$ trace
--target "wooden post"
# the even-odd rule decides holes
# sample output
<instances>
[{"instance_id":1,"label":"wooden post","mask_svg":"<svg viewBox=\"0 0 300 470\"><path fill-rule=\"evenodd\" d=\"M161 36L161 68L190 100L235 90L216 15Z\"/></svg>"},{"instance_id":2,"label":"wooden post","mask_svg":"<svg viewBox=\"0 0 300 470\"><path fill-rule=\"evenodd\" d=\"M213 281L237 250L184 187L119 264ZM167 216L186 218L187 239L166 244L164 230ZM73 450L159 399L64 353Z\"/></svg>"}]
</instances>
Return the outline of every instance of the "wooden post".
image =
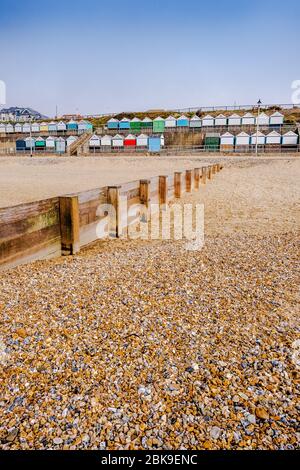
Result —
<instances>
[{"instance_id":1,"label":"wooden post","mask_svg":"<svg viewBox=\"0 0 300 470\"><path fill-rule=\"evenodd\" d=\"M60 225L61 237L61 247L62 255L74 255L80 251L79 230L79 205L77 196L63 196L59 198Z\"/></svg>"},{"instance_id":2,"label":"wooden post","mask_svg":"<svg viewBox=\"0 0 300 470\"><path fill-rule=\"evenodd\" d=\"M162 205L167 204L168 202L168 176L159 176L159 204Z\"/></svg>"},{"instance_id":3,"label":"wooden post","mask_svg":"<svg viewBox=\"0 0 300 470\"><path fill-rule=\"evenodd\" d=\"M195 168L194 171L194 188L195 190L199 190L200 182L200 173L201 169L199 168Z\"/></svg>"},{"instance_id":4,"label":"wooden post","mask_svg":"<svg viewBox=\"0 0 300 470\"><path fill-rule=\"evenodd\" d=\"M122 236L123 232L121 224L122 219L121 216L120 192L121 186L109 186L108 189L108 204L112 205L114 210L109 215L109 235L115 238L119 238Z\"/></svg>"},{"instance_id":5,"label":"wooden post","mask_svg":"<svg viewBox=\"0 0 300 470\"><path fill-rule=\"evenodd\" d=\"M192 190L192 170L186 170L185 176L186 182L186 192L191 192Z\"/></svg>"},{"instance_id":6,"label":"wooden post","mask_svg":"<svg viewBox=\"0 0 300 470\"><path fill-rule=\"evenodd\" d=\"M216 172L216 165L214 165L216 164L212 165L212 174L213 176Z\"/></svg>"},{"instance_id":7,"label":"wooden post","mask_svg":"<svg viewBox=\"0 0 300 470\"><path fill-rule=\"evenodd\" d=\"M205 184L206 184L207 170L207 168L206 167L202 167L202 183Z\"/></svg>"},{"instance_id":8,"label":"wooden post","mask_svg":"<svg viewBox=\"0 0 300 470\"><path fill-rule=\"evenodd\" d=\"M207 169L207 176L210 181L212 177L212 170L211 166L208 166Z\"/></svg>"},{"instance_id":9,"label":"wooden post","mask_svg":"<svg viewBox=\"0 0 300 470\"><path fill-rule=\"evenodd\" d=\"M140 180L140 203L144 205L146 209L145 214L146 219L145 222L149 222L150 213L151 193L151 181L149 180Z\"/></svg>"},{"instance_id":10,"label":"wooden post","mask_svg":"<svg viewBox=\"0 0 300 470\"><path fill-rule=\"evenodd\" d=\"M182 187L181 183L182 177L182 173L180 172L175 172L174 174L174 178L175 198L181 198L182 192Z\"/></svg>"}]
</instances>

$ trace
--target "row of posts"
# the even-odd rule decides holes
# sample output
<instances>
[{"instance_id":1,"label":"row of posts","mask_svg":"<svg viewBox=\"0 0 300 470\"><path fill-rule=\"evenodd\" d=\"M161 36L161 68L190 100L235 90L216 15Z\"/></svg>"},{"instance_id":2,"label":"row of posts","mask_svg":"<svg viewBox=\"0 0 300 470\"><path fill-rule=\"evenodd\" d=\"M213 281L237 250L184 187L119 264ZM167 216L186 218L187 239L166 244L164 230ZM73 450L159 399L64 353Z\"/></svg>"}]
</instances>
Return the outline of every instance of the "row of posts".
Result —
<instances>
[{"instance_id":1,"label":"row of posts","mask_svg":"<svg viewBox=\"0 0 300 470\"><path fill-rule=\"evenodd\" d=\"M63 196L59 198L62 255L73 255L80 251L80 232L79 205L78 196ZM201 184L206 184L207 180L211 180L213 175L220 171L222 168L220 164L212 165L185 171L185 193L190 193L194 190L199 190ZM122 227L120 223L122 219L121 198L121 190L122 186L108 186L108 203L113 206L116 216L116 220L113 225L113 236L117 238L122 237ZM144 179L140 181L140 202L149 210L151 202L151 180ZM158 186L159 205L164 205L168 203L168 176L159 176L159 188ZM175 172L174 177L174 198L181 198L183 194L183 189L182 185L183 177L183 172ZM108 231L112 234L112 229Z\"/></svg>"}]
</instances>

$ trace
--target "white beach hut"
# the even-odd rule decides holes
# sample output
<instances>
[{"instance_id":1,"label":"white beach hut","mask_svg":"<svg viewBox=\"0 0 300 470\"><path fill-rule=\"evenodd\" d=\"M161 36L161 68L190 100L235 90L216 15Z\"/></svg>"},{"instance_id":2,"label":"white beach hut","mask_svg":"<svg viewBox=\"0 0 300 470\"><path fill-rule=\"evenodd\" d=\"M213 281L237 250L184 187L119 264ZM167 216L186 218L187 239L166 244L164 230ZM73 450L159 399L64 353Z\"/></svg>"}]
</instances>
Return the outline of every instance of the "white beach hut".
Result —
<instances>
[{"instance_id":1,"label":"white beach hut","mask_svg":"<svg viewBox=\"0 0 300 470\"><path fill-rule=\"evenodd\" d=\"M112 147L116 148L120 148L124 147L124 139L121 135L117 134L112 138Z\"/></svg>"},{"instance_id":2,"label":"white beach hut","mask_svg":"<svg viewBox=\"0 0 300 470\"><path fill-rule=\"evenodd\" d=\"M266 137L266 144L270 144L274 145L275 144L280 145L281 143L281 134L276 131L271 131Z\"/></svg>"},{"instance_id":3,"label":"white beach hut","mask_svg":"<svg viewBox=\"0 0 300 470\"><path fill-rule=\"evenodd\" d=\"M101 137L101 146L104 147L111 147L112 145L112 136L108 135L105 135Z\"/></svg>"},{"instance_id":4,"label":"white beach hut","mask_svg":"<svg viewBox=\"0 0 300 470\"><path fill-rule=\"evenodd\" d=\"M175 117L171 116L170 115L167 119L166 117L165 123L165 127L168 128L175 128L177 125L177 121Z\"/></svg>"},{"instance_id":5,"label":"white beach hut","mask_svg":"<svg viewBox=\"0 0 300 470\"><path fill-rule=\"evenodd\" d=\"M200 117L196 115L194 115L190 120L189 127L192 128L198 128L202 127L202 122Z\"/></svg>"},{"instance_id":6,"label":"white beach hut","mask_svg":"<svg viewBox=\"0 0 300 470\"><path fill-rule=\"evenodd\" d=\"M266 139L265 134L264 134L261 132L259 130L257 134L256 132L251 135L251 141L250 139L251 145L256 145L256 141L258 144L259 145L264 145Z\"/></svg>"},{"instance_id":7,"label":"white beach hut","mask_svg":"<svg viewBox=\"0 0 300 470\"><path fill-rule=\"evenodd\" d=\"M207 115L202 118L202 127L210 127L214 126L214 117L210 115Z\"/></svg>"},{"instance_id":8,"label":"white beach hut","mask_svg":"<svg viewBox=\"0 0 300 470\"><path fill-rule=\"evenodd\" d=\"M219 114L219 115L215 117L215 126L226 126L227 124L227 117L225 115L221 114Z\"/></svg>"},{"instance_id":9,"label":"white beach hut","mask_svg":"<svg viewBox=\"0 0 300 470\"><path fill-rule=\"evenodd\" d=\"M0 123L0 133L4 134L5 132L6 134L6 125L4 123Z\"/></svg>"},{"instance_id":10,"label":"white beach hut","mask_svg":"<svg viewBox=\"0 0 300 470\"><path fill-rule=\"evenodd\" d=\"M145 134L140 134L137 138L137 139L136 143L137 147L144 148L142 147L146 148L148 145L148 136Z\"/></svg>"},{"instance_id":11,"label":"white beach hut","mask_svg":"<svg viewBox=\"0 0 300 470\"><path fill-rule=\"evenodd\" d=\"M37 122L33 122L35 123L32 123L31 129L33 133L40 133L40 124Z\"/></svg>"},{"instance_id":12,"label":"white beach hut","mask_svg":"<svg viewBox=\"0 0 300 470\"><path fill-rule=\"evenodd\" d=\"M94 134L89 140L89 147L92 148L100 148L100 140L99 136L98 136Z\"/></svg>"},{"instance_id":13,"label":"white beach hut","mask_svg":"<svg viewBox=\"0 0 300 470\"><path fill-rule=\"evenodd\" d=\"M220 138L220 150L224 152L233 151L234 147L235 140L235 136L229 132L225 132L227 133L222 134Z\"/></svg>"},{"instance_id":14,"label":"white beach hut","mask_svg":"<svg viewBox=\"0 0 300 470\"><path fill-rule=\"evenodd\" d=\"M284 121L284 115L278 111L271 114L270 119L270 125L274 126L278 126L283 125Z\"/></svg>"},{"instance_id":15,"label":"white beach hut","mask_svg":"<svg viewBox=\"0 0 300 470\"><path fill-rule=\"evenodd\" d=\"M240 116L237 114L233 114L228 117L228 126L240 126L241 124L241 116Z\"/></svg>"},{"instance_id":16,"label":"white beach hut","mask_svg":"<svg viewBox=\"0 0 300 470\"><path fill-rule=\"evenodd\" d=\"M23 126L23 133L30 133L31 128L31 124L29 123L24 123Z\"/></svg>"},{"instance_id":17,"label":"white beach hut","mask_svg":"<svg viewBox=\"0 0 300 470\"><path fill-rule=\"evenodd\" d=\"M266 113L262 112L263 113L260 113L257 119L258 119L258 124L261 126L269 126L270 122L270 118Z\"/></svg>"},{"instance_id":18,"label":"white beach hut","mask_svg":"<svg viewBox=\"0 0 300 470\"><path fill-rule=\"evenodd\" d=\"M57 124L57 131L61 132L63 131L64 133L67 129L67 124L65 122L61 121L60 120Z\"/></svg>"},{"instance_id":19,"label":"white beach hut","mask_svg":"<svg viewBox=\"0 0 300 470\"><path fill-rule=\"evenodd\" d=\"M30 148L34 149L35 147L35 139L31 137L27 137L26 139L25 137L25 143L26 149L30 149Z\"/></svg>"},{"instance_id":20,"label":"white beach hut","mask_svg":"<svg viewBox=\"0 0 300 470\"><path fill-rule=\"evenodd\" d=\"M51 136L49 136L46 140L46 149L48 150L55 149L56 138Z\"/></svg>"},{"instance_id":21,"label":"white beach hut","mask_svg":"<svg viewBox=\"0 0 300 470\"><path fill-rule=\"evenodd\" d=\"M290 145L294 146L298 144L298 136L295 132L291 131L290 131L286 133L282 136L282 145Z\"/></svg>"},{"instance_id":22,"label":"white beach hut","mask_svg":"<svg viewBox=\"0 0 300 470\"><path fill-rule=\"evenodd\" d=\"M14 127L13 125L9 123L9 124L6 125L6 133L14 133Z\"/></svg>"},{"instance_id":23,"label":"white beach hut","mask_svg":"<svg viewBox=\"0 0 300 470\"><path fill-rule=\"evenodd\" d=\"M22 124L18 123L16 124L15 125L15 133L21 133L23 129L22 128Z\"/></svg>"},{"instance_id":24,"label":"white beach hut","mask_svg":"<svg viewBox=\"0 0 300 470\"><path fill-rule=\"evenodd\" d=\"M165 138L163 134L162 134L160 138L161 147L164 147L165 143Z\"/></svg>"},{"instance_id":25,"label":"white beach hut","mask_svg":"<svg viewBox=\"0 0 300 470\"><path fill-rule=\"evenodd\" d=\"M236 146L249 146L250 142L250 135L245 132L240 132L236 137Z\"/></svg>"},{"instance_id":26,"label":"white beach hut","mask_svg":"<svg viewBox=\"0 0 300 470\"><path fill-rule=\"evenodd\" d=\"M254 126L256 122L255 116L251 113L246 113L246 114L242 116L241 124L243 125Z\"/></svg>"}]
</instances>

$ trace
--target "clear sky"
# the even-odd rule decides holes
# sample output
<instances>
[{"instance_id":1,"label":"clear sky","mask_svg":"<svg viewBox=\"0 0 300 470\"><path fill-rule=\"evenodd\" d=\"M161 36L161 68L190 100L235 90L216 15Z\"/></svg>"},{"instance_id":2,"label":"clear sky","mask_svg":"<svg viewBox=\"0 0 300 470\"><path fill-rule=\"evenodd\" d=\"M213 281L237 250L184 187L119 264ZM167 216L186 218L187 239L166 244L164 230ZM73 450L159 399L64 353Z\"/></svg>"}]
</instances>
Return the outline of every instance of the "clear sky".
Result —
<instances>
[{"instance_id":1,"label":"clear sky","mask_svg":"<svg viewBox=\"0 0 300 470\"><path fill-rule=\"evenodd\" d=\"M216 0L212 1L188 0L80 0L0 0L0 79L7 83L7 105L30 106L48 115L54 115L56 104L60 114L71 113L93 114L106 112L213 105L252 104L260 97L264 103L291 103L291 82L300 78L299 48L300 44L300 0Z\"/></svg>"}]
</instances>

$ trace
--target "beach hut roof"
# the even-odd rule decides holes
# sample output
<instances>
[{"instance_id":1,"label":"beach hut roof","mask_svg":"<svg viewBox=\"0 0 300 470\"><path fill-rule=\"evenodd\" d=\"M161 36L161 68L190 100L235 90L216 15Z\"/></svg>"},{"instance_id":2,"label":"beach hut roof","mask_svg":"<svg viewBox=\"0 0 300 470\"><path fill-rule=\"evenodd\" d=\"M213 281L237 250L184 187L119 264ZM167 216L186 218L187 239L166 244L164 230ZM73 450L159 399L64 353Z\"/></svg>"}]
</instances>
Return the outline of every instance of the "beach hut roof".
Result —
<instances>
[{"instance_id":1,"label":"beach hut roof","mask_svg":"<svg viewBox=\"0 0 300 470\"><path fill-rule=\"evenodd\" d=\"M226 116L222 114L220 114L216 116L216 119L222 119L226 118Z\"/></svg>"},{"instance_id":2,"label":"beach hut roof","mask_svg":"<svg viewBox=\"0 0 300 470\"><path fill-rule=\"evenodd\" d=\"M182 115L176 120L187 120L188 119L187 116L183 115Z\"/></svg>"},{"instance_id":3,"label":"beach hut roof","mask_svg":"<svg viewBox=\"0 0 300 470\"><path fill-rule=\"evenodd\" d=\"M147 138L149 137L145 134L141 134L137 137L140 138Z\"/></svg>"},{"instance_id":4,"label":"beach hut roof","mask_svg":"<svg viewBox=\"0 0 300 470\"><path fill-rule=\"evenodd\" d=\"M201 118L197 115L196 115L192 116L193 117L189 120L194 121L201 121Z\"/></svg>"},{"instance_id":5,"label":"beach hut roof","mask_svg":"<svg viewBox=\"0 0 300 470\"><path fill-rule=\"evenodd\" d=\"M241 132L236 136L241 137L249 137L249 134L243 131Z\"/></svg>"},{"instance_id":6,"label":"beach hut roof","mask_svg":"<svg viewBox=\"0 0 300 470\"><path fill-rule=\"evenodd\" d=\"M169 120L176 121L176 118L174 116L170 115L166 120Z\"/></svg>"},{"instance_id":7,"label":"beach hut roof","mask_svg":"<svg viewBox=\"0 0 300 470\"><path fill-rule=\"evenodd\" d=\"M72 119L67 123L70 124L76 124L78 123L74 120Z\"/></svg>"},{"instance_id":8,"label":"beach hut roof","mask_svg":"<svg viewBox=\"0 0 300 470\"><path fill-rule=\"evenodd\" d=\"M230 118L241 118L241 116L236 113L233 113L233 114L228 117Z\"/></svg>"},{"instance_id":9,"label":"beach hut roof","mask_svg":"<svg viewBox=\"0 0 300 470\"><path fill-rule=\"evenodd\" d=\"M213 116L208 114L209 115L206 115L202 118L205 119L214 119L214 117Z\"/></svg>"},{"instance_id":10,"label":"beach hut roof","mask_svg":"<svg viewBox=\"0 0 300 470\"><path fill-rule=\"evenodd\" d=\"M119 120L115 118L112 118L108 120L108 123L113 122L119 122Z\"/></svg>"},{"instance_id":11,"label":"beach hut roof","mask_svg":"<svg viewBox=\"0 0 300 470\"><path fill-rule=\"evenodd\" d=\"M123 117L120 122L129 122L129 119L127 117Z\"/></svg>"},{"instance_id":12,"label":"beach hut roof","mask_svg":"<svg viewBox=\"0 0 300 470\"><path fill-rule=\"evenodd\" d=\"M125 138L125 140L136 139L136 136L132 134L128 134Z\"/></svg>"},{"instance_id":13,"label":"beach hut roof","mask_svg":"<svg viewBox=\"0 0 300 470\"><path fill-rule=\"evenodd\" d=\"M289 131L285 133L284 136L297 136L297 134L296 133L292 131Z\"/></svg>"},{"instance_id":14,"label":"beach hut roof","mask_svg":"<svg viewBox=\"0 0 300 470\"><path fill-rule=\"evenodd\" d=\"M141 121L138 117L134 117L131 121L132 122L141 122Z\"/></svg>"},{"instance_id":15,"label":"beach hut roof","mask_svg":"<svg viewBox=\"0 0 300 470\"><path fill-rule=\"evenodd\" d=\"M164 119L162 117L158 116L158 117L153 120L155 121L164 121Z\"/></svg>"},{"instance_id":16,"label":"beach hut roof","mask_svg":"<svg viewBox=\"0 0 300 470\"><path fill-rule=\"evenodd\" d=\"M100 139L99 138L95 133L94 136L93 134L91 138L90 136L90 140L96 139Z\"/></svg>"},{"instance_id":17,"label":"beach hut roof","mask_svg":"<svg viewBox=\"0 0 300 470\"><path fill-rule=\"evenodd\" d=\"M242 118L253 118L254 116L252 113L248 112L242 116L244 117Z\"/></svg>"},{"instance_id":18,"label":"beach hut roof","mask_svg":"<svg viewBox=\"0 0 300 470\"><path fill-rule=\"evenodd\" d=\"M265 137L265 134L260 131L254 133L253 132L252 137L257 137L255 136L261 137Z\"/></svg>"},{"instance_id":19,"label":"beach hut roof","mask_svg":"<svg viewBox=\"0 0 300 470\"><path fill-rule=\"evenodd\" d=\"M46 140L40 136L35 140L37 141L41 141L39 142L44 141Z\"/></svg>"},{"instance_id":20,"label":"beach hut roof","mask_svg":"<svg viewBox=\"0 0 300 470\"><path fill-rule=\"evenodd\" d=\"M58 124L60 124L61 126L61 124L65 125L65 122L63 121L59 121Z\"/></svg>"},{"instance_id":21,"label":"beach hut roof","mask_svg":"<svg viewBox=\"0 0 300 470\"><path fill-rule=\"evenodd\" d=\"M267 117L268 118L269 117L268 114L264 113L266 112L261 112L259 115L259 117Z\"/></svg>"},{"instance_id":22,"label":"beach hut roof","mask_svg":"<svg viewBox=\"0 0 300 470\"><path fill-rule=\"evenodd\" d=\"M141 121L144 122L152 122L152 119L148 118L150 117L146 117Z\"/></svg>"},{"instance_id":23,"label":"beach hut roof","mask_svg":"<svg viewBox=\"0 0 300 470\"><path fill-rule=\"evenodd\" d=\"M32 141L36 140L32 137L27 137L26 136L25 141L27 141L34 140Z\"/></svg>"},{"instance_id":24,"label":"beach hut roof","mask_svg":"<svg viewBox=\"0 0 300 470\"><path fill-rule=\"evenodd\" d=\"M283 114L278 111L274 112L272 115L271 113L271 117L284 117L284 114Z\"/></svg>"},{"instance_id":25,"label":"beach hut roof","mask_svg":"<svg viewBox=\"0 0 300 470\"><path fill-rule=\"evenodd\" d=\"M56 140L55 137L51 136L50 136L48 137L47 137L46 141L55 141Z\"/></svg>"},{"instance_id":26,"label":"beach hut roof","mask_svg":"<svg viewBox=\"0 0 300 470\"><path fill-rule=\"evenodd\" d=\"M225 132L225 133L220 136L223 137L234 137L234 135L233 134L229 132Z\"/></svg>"},{"instance_id":27,"label":"beach hut roof","mask_svg":"<svg viewBox=\"0 0 300 470\"><path fill-rule=\"evenodd\" d=\"M281 134L276 131L272 131L268 134L266 135L271 136L281 137Z\"/></svg>"},{"instance_id":28,"label":"beach hut roof","mask_svg":"<svg viewBox=\"0 0 300 470\"><path fill-rule=\"evenodd\" d=\"M100 138L102 139L107 139L112 140L112 136L110 135L105 135Z\"/></svg>"},{"instance_id":29,"label":"beach hut roof","mask_svg":"<svg viewBox=\"0 0 300 470\"><path fill-rule=\"evenodd\" d=\"M58 124L54 121L49 122L49 125L54 125Z\"/></svg>"},{"instance_id":30,"label":"beach hut roof","mask_svg":"<svg viewBox=\"0 0 300 470\"><path fill-rule=\"evenodd\" d=\"M70 136L67 138L67 142L68 141L74 140L73 141L77 140L77 137L75 136Z\"/></svg>"},{"instance_id":31,"label":"beach hut roof","mask_svg":"<svg viewBox=\"0 0 300 470\"><path fill-rule=\"evenodd\" d=\"M56 140L60 142L65 142L65 139L61 137L58 137Z\"/></svg>"},{"instance_id":32,"label":"beach hut roof","mask_svg":"<svg viewBox=\"0 0 300 470\"><path fill-rule=\"evenodd\" d=\"M116 139L121 140L119 139L123 140L123 136L118 134L117 133L114 137L113 135L113 139Z\"/></svg>"}]
</instances>

